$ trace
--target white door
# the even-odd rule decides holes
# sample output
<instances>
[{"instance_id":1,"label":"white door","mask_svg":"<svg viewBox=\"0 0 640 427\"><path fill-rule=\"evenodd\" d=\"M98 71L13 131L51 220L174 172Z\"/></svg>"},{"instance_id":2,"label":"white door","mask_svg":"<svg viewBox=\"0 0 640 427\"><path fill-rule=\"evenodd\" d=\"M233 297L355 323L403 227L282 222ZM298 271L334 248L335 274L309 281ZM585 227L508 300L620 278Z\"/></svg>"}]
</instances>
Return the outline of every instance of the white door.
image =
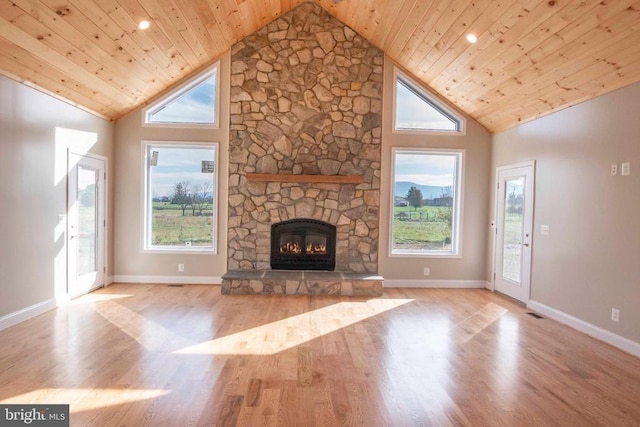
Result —
<instances>
[{"instance_id":1,"label":"white door","mask_svg":"<svg viewBox=\"0 0 640 427\"><path fill-rule=\"evenodd\" d=\"M82 295L104 285L104 272L105 264L104 260L105 204L105 161L101 159L69 153L67 233L68 263L68 270L67 293L70 298Z\"/></svg>"},{"instance_id":2,"label":"white door","mask_svg":"<svg viewBox=\"0 0 640 427\"><path fill-rule=\"evenodd\" d=\"M531 261L534 194L534 162L530 163L497 168L496 234L494 276L494 289L525 303L529 300L530 292Z\"/></svg>"}]
</instances>

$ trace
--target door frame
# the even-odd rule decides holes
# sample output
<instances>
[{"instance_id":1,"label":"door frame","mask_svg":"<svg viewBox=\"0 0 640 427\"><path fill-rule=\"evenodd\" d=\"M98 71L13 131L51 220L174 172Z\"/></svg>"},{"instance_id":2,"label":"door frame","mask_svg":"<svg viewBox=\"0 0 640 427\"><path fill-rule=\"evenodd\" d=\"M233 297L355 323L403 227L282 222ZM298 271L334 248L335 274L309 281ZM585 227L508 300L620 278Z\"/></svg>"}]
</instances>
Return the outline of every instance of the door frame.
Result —
<instances>
[{"instance_id":1,"label":"door frame","mask_svg":"<svg viewBox=\"0 0 640 427\"><path fill-rule=\"evenodd\" d=\"M68 148L67 151L67 164L66 185L67 189L66 212L65 242L66 252L66 271L65 300L68 301L81 295L71 295L69 291L72 278L71 277L72 273L70 268L71 256L76 256L70 252L70 236L71 238L69 216L71 209L71 182L70 175L73 169L77 165L72 163L72 157L77 156L81 158L87 158L103 162L104 167L104 175L102 178L103 188L101 201L103 206L103 216L104 224L102 228L103 232L102 239L102 255L101 259L103 271L102 284L94 287L89 291L108 286L109 280L107 275L108 267L108 236L109 224L108 220L109 214L108 193L108 186L109 166L108 157L97 154L78 151Z\"/></svg>"},{"instance_id":2,"label":"door frame","mask_svg":"<svg viewBox=\"0 0 640 427\"><path fill-rule=\"evenodd\" d=\"M507 170L525 167L531 167L532 171L532 179L530 185L531 201L530 206L525 209L530 210L531 220L531 226L529 248L529 269L527 278L529 282L529 290L525 304L529 301L531 294L532 260L533 250L533 239L535 227L534 225L535 215L535 191L536 161L534 160L527 161L496 167L494 187L495 192L494 201L494 215L491 225L493 229L492 236L493 247L492 256L492 274L490 282L492 292L496 292L497 262L497 253L498 249L497 244L498 226L498 214L499 198L501 194L499 187L499 180L500 172Z\"/></svg>"}]
</instances>

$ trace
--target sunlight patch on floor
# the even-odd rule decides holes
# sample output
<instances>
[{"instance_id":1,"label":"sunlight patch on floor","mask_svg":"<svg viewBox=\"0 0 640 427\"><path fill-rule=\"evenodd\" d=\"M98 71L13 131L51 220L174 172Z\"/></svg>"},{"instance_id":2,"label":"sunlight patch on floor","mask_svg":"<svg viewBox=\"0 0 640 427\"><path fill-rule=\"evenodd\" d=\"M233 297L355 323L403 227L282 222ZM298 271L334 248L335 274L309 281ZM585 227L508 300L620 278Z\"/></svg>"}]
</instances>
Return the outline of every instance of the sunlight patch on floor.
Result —
<instances>
[{"instance_id":1,"label":"sunlight patch on floor","mask_svg":"<svg viewBox=\"0 0 640 427\"><path fill-rule=\"evenodd\" d=\"M456 324L456 340L459 342L465 342L471 339L483 330L501 318L508 310L494 303L488 303L484 307L462 321Z\"/></svg>"},{"instance_id":2,"label":"sunlight patch on floor","mask_svg":"<svg viewBox=\"0 0 640 427\"><path fill-rule=\"evenodd\" d=\"M107 300L96 304L96 311L108 321L145 348L150 351L170 351L189 345L193 343L160 324L149 319L126 307L111 300Z\"/></svg>"},{"instance_id":3,"label":"sunlight patch on floor","mask_svg":"<svg viewBox=\"0 0 640 427\"><path fill-rule=\"evenodd\" d=\"M122 298L133 297L133 294L113 294L101 293L93 292L74 299L65 305L80 305L84 304L100 302L105 301L109 301Z\"/></svg>"},{"instance_id":4,"label":"sunlight patch on floor","mask_svg":"<svg viewBox=\"0 0 640 427\"><path fill-rule=\"evenodd\" d=\"M198 344L189 346L174 352L174 354L207 355L271 355L300 345L312 340L378 315L413 301L413 299L374 299L364 302L342 302L256 327Z\"/></svg>"},{"instance_id":5,"label":"sunlight patch on floor","mask_svg":"<svg viewBox=\"0 0 640 427\"><path fill-rule=\"evenodd\" d=\"M117 388L109 389L84 389L62 388L43 388L12 397L4 400L0 400L0 404L69 404L71 413L93 410L138 401L152 399L168 394L170 390Z\"/></svg>"}]
</instances>

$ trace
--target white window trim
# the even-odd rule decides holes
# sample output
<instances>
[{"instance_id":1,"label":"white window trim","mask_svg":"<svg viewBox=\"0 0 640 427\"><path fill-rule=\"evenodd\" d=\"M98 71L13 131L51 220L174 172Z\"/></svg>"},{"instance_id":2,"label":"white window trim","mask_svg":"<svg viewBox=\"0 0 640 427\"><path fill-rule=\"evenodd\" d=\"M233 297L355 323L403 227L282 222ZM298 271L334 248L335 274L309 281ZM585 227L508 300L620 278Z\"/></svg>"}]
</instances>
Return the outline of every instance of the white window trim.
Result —
<instances>
[{"instance_id":1,"label":"white window trim","mask_svg":"<svg viewBox=\"0 0 640 427\"><path fill-rule=\"evenodd\" d=\"M218 129L220 126L219 121L220 113L219 109L220 105L220 62L218 61L212 65L179 85L147 107L143 109L141 117L143 127L176 128L199 128ZM215 72L215 82L214 119L215 123L153 123L148 120L158 107L165 104L170 100L177 98L187 91L201 83L210 77Z\"/></svg>"},{"instance_id":2,"label":"white window trim","mask_svg":"<svg viewBox=\"0 0 640 427\"><path fill-rule=\"evenodd\" d=\"M394 66L393 82L392 123L392 133L407 134L426 134L435 135L462 136L466 135L466 131L467 125L465 116L457 112L451 108L434 93L422 84L417 82ZM396 104L397 96L397 81L399 77L410 85L439 109L454 117L460 121L460 130L451 131L420 129L396 129L396 112L397 108Z\"/></svg>"},{"instance_id":3,"label":"white window trim","mask_svg":"<svg viewBox=\"0 0 640 427\"><path fill-rule=\"evenodd\" d=\"M217 246L219 229L218 225L219 195L218 197L219 183L219 143L207 141L171 141L143 140L141 146L142 169L141 180L142 196L141 225L141 253L168 254L204 254L208 255L217 254ZM153 246L148 244L149 240L152 212L149 208L149 203L152 196L148 193L149 171L149 163L147 157L147 146L157 146L162 145L174 147L177 146L187 148L214 147L214 190L214 206L212 219L213 235L212 247L183 247L173 246L167 247Z\"/></svg>"},{"instance_id":4,"label":"white window trim","mask_svg":"<svg viewBox=\"0 0 640 427\"><path fill-rule=\"evenodd\" d=\"M388 249L389 257L396 258L419 258L458 259L462 258L463 225L462 221L464 184L464 180L465 158L466 150L460 149L422 148L413 147L409 148L395 147L392 151L391 174L391 189L389 225L389 242ZM456 179L458 186L454 200L454 213L452 233L453 237L452 242L452 251L417 251L413 252L409 251L400 253L394 252L393 246L394 216L396 152L400 152L422 154L455 154L459 156L459 161Z\"/></svg>"}]
</instances>

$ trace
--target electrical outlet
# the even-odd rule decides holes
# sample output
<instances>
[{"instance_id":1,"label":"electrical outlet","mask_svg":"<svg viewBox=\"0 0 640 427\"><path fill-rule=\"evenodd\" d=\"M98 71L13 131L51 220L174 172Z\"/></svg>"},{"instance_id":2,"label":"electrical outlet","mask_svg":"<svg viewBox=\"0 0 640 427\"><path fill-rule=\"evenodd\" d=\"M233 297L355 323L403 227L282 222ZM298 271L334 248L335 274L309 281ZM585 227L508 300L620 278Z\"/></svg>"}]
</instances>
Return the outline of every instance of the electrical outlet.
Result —
<instances>
[{"instance_id":1,"label":"electrical outlet","mask_svg":"<svg viewBox=\"0 0 640 427\"><path fill-rule=\"evenodd\" d=\"M423 271L424 276L429 276L430 274L430 268L426 267L425 267Z\"/></svg>"},{"instance_id":2,"label":"electrical outlet","mask_svg":"<svg viewBox=\"0 0 640 427\"><path fill-rule=\"evenodd\" d=\"M615 322L619 322L620 314L620 313L619 309L613 308L612 309L611 316L611 320Z\"/></svg>"},{"instance_id":3,"label":"electrical outlet","mask_svg":"<svg viewBox=\"0 0 640 427\"><path fill-rule=\"evenodd\" d=\"M611 164L611 176L617 176L618 174L618 165L616 164Z\"/></svg>"},{"instance_id":4,"label":"electrical outlet","mask_svg":"<svg viewBox=\"0 0 640 427\"><path fill-rule=\"evenodd\" d=\"M180 272L184 272L184 264L180 264L182 263L178 264L178 271Z\"/></svg>"}]
</instances>

